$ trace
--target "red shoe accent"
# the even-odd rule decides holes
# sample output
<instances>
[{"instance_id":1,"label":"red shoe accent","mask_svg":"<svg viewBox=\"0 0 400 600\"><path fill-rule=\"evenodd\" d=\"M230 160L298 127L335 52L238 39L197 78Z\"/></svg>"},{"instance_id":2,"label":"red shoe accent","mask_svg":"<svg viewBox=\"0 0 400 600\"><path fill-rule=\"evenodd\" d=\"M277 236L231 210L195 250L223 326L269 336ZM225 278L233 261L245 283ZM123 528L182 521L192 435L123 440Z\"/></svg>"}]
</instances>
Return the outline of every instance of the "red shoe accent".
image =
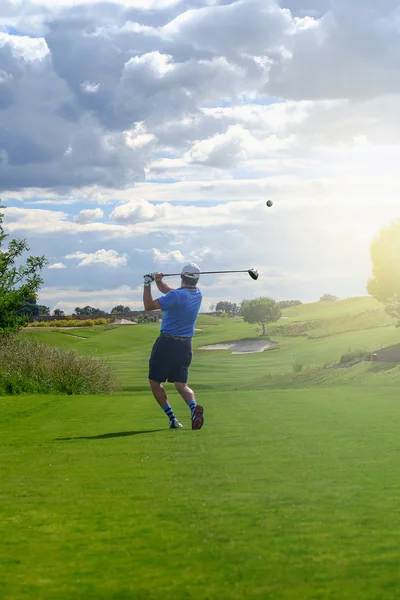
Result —
<instances>
[{"instance_id":1,"label":"red shoe accent","mask_svg":"<svg viewBox=\"0 0 400 600\"><path fill-rule=\"evenodd\" d=\"M201 405L197 405L194 410L192 418L192 430L197 430L201 429L204 423L204 415L203 417L204 410L202 406Z\"/></svg>"}]
</instances>

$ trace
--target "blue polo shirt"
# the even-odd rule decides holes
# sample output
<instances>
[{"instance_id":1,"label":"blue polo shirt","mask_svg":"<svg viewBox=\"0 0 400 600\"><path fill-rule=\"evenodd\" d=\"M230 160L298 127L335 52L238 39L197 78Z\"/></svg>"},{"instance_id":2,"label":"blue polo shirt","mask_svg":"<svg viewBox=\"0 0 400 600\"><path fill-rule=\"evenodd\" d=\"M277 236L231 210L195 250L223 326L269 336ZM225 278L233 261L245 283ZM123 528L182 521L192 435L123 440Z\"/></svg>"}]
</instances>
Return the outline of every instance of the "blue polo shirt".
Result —
<instances>
[{"instance_id":1,"label":"blue polo shirt","mask_svg":"<svg viewBox=\"0 0 400 600\"><path fill-rule=\"evenodd\" d=\"M179 288L171 291L157 299L164 314L161 326L161 333L181 337L192 337L194 334L194 329L202 301L202 295L200 289L196 288L191 289L187 288Z\"/></svg>"}]
</instances>

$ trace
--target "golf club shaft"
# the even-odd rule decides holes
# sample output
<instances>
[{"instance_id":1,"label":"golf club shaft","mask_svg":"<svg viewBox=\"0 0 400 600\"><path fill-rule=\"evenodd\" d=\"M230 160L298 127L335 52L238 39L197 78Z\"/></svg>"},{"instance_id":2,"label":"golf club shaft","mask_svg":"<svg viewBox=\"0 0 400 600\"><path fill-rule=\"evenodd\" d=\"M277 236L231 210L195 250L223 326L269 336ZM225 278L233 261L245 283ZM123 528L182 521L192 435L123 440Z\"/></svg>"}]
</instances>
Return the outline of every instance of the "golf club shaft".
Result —
<instances>
[{"instance_id":1,"label":"golf club shaft","mask_svg":"<svg viewBox=\"0 0 400 600\"><path fill-rule=\"evenodd\" d=\"M233 273L249 273L249 272L248 268L247 270L236 270L216 271L203 271L202 270L201 275L208 274L214 274ZM171 273L169 274L163 274L163 277L172 276L179 276L182 274L180 273Z\"/></svg>"}]
</instances>

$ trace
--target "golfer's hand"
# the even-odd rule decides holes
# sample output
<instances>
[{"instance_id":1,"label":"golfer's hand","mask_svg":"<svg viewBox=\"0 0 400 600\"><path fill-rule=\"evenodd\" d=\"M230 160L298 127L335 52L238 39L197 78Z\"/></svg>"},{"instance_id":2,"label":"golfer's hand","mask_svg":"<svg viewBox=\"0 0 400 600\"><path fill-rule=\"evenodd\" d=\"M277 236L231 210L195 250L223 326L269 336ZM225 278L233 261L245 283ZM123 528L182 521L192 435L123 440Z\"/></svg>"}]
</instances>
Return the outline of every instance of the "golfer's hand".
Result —
<instances>
[{"instance_id":1,"label":"golfer's hand","mask_svg":"<svg viewBox=\"0 0 400 600\"><path fill-rule=\"evenodd\" d=\"M155 279L155 278L154 274L146 274L144 277L144 286L147 287L151 286L151 284Z\"/></svg>"},{"instance_id":2,"label":"golfer's hand","mask_svg":"<svg viewBox=\"0 0 400 600\"><path fill-rule=\"evenodd\" d=\"M153 275L155 275L155 279L156 283L159 282L161 282L163 278L163 274L158 272Z\"/></svg>"}]
</instances>

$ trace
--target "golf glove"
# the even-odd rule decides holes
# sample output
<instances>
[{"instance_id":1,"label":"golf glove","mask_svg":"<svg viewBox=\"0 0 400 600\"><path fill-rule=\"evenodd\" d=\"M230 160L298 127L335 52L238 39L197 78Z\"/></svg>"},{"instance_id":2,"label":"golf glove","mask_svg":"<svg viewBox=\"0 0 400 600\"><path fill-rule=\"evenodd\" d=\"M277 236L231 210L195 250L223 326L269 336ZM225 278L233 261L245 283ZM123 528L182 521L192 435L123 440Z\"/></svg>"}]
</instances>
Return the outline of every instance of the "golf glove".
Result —
<instances>
[{"instance_id":1,"label":"golf glove","mask_svg":"<svg viewBox=\"0 0 400 600\"><path fill-rule=\"evenodd\" d=\"M155 279L154 274L146 274L144 277L144 286L148 288Z\"/></svg>"}]
</instances>

